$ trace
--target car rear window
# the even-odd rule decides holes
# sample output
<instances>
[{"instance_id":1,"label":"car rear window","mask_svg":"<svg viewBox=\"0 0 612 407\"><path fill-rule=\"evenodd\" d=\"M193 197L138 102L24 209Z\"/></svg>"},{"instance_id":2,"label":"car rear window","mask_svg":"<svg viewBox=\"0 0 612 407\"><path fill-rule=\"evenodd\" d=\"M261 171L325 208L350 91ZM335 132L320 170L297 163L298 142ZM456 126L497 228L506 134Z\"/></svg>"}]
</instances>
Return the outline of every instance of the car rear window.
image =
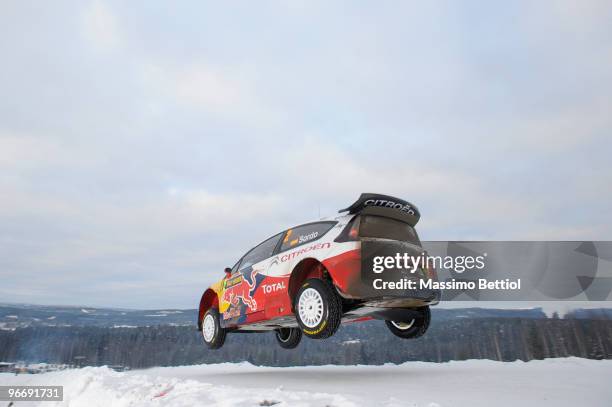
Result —
<instances>
[{"instance_id":1,"label":"car rear window","mask_svg":"<svg viewBox=\"0 0 612 407\"><path fill-rule=\"evenodd\" d=\"M402 241L406 241L415 244L420 245L420 241L415 229L406 223L397 220L379 216L368 215L364 215L360 217L359 237L382 238Z\"/></svg>"}]
</instances>

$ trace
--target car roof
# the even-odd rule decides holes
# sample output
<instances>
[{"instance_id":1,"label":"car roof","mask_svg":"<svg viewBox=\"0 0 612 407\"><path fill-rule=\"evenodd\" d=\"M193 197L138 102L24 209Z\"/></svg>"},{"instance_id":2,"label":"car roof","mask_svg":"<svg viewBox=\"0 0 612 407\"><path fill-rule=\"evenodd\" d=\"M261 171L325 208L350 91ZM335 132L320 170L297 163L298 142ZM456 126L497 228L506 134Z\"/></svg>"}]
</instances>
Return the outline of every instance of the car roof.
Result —
<instances>
[{"instance_id":1,"label":"car roof","mask_svg":"<svg viewBox=\"0 0 612 407\"><path fill-rule=\"evenodd\" d=\"M344 214L342 215L332 216L320 218L320 219L302 223L295 226L289 227L281 230L281 231L269 236L266 238L260 241L254 246L253 246L246 251L241 258L252 250L268 240L280 234L284 233L288 230L311 224L322 222L339 222L350 219L355 215L351 214Z\"/></svg>"}]
</instances>

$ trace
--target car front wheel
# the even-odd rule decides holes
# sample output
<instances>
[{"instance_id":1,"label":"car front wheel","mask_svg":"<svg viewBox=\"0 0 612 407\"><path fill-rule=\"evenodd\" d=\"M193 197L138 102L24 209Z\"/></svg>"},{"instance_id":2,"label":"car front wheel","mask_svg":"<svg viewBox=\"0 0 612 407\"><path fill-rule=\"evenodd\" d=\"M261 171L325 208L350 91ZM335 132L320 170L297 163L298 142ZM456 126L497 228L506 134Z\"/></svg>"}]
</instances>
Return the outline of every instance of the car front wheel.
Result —
<instances>
[{"instance_id":1,"label":"car front wheel","mask_svg":"<svg viewBox=\"0 0 612 407\"><path fill-rule=\"evenodd\" d=\"M342 313L342 304L340 299L331 284L325 281L317 279L308 279L302 285L296 296L294 306L297 321L305 335L311 338L318 339L328 338L334 334L340 325Z\"/></svg>"},{"instance_id":2,"label":"car front wheel","mask_svg":"<svg viewBox=\"0 0 612 407\"><path fill-rule=\"evenodd\" d=\"M205 344L212 349L219 349L224 343L226 334L225 329L220 326L220 318L218 310L213 307L206 312L202 321L202 333Z\"/></svg>"},{"instance_id":3,"label":"car front wheel","mask_svg":"<svg viewBox=\"0 0 612 407\"><path fill-rule=\"evenodd\" d=\"M431 316L429 306L428 306L417 309L419 315L412 319L405 321L393 321L387 320L385 322L389 330L395 335L404 339L410 339L417 338L425 334L429 326Z\"/></svg>"},{"instance_id":4,"label":"car front wheel","mask_svg":"<svg viewBox=\"0 0 612 407\"><path fill-rule=\"evenodd\" d=\"M292 349L297 347L301 340L302 336L302 331L298 328L282 328L275 331L275 335L278 342L281 347L285 349Z\"/></svg>"}]
</instances>

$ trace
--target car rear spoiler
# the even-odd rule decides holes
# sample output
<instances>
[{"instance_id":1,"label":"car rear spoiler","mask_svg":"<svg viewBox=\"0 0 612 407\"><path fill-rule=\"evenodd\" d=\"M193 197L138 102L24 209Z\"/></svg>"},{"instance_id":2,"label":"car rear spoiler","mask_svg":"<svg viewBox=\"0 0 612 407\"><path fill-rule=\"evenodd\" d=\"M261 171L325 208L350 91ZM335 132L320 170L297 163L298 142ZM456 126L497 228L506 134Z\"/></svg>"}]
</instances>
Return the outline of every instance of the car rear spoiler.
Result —
<instances>
[{"instance_id":1,"label":"car rear spoiler","mask_svg":"<svg viewBox=\"0 0 612 407\"><path fill-rule=\"evenodd\" d=\"M404 200L386 195L371 193L362 193L358 199L349 207L339 211L340 213L348 211L350 215L360 213L387 217L399 220L414 226L417 224L420 218L420 212L416 206Z\"/></svg>"}]
</instances>

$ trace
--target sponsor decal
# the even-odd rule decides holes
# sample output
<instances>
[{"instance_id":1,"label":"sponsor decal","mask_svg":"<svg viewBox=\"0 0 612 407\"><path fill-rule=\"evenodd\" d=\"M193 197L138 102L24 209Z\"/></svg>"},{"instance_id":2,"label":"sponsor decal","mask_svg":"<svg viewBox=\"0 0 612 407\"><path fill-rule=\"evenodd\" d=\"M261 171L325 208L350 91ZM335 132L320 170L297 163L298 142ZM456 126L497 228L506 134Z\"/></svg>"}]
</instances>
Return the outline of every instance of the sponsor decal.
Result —
<instances>
[{"instance_id":1,"label":"sponsor decal","mask_svg":"<svg viewBox=\"0 0 612 407\"><path fill-rule=\"evenodd\" d=\"M417 214L414 209L411 205L397 202L391 200L379 199L369 199L364 202L364 206L373 206L382 207L400 210L401 211L413 215Z\"/></svg>"},{"instance_id":2,"label":"sponsor decal","mask_svg":"<svg viewBox=\"0 0 612 407\"><path fill-rule=\"evenodd\" d=\"M230 288L242 282L243 278L243 276L241 275L237 275L239 276L233 277L225 281L225 289Z\"/></svg>"},{"instance_id":3,"label":"sponsor decal","mask_svg":"<svg viewBox=\"0 0 612 407\"><path fill-rule=\"evenodd\" d=\"M230 303L230 310L226 313L226 317L229 315L232 308L239 308L239 303L240 299L251 311L257 310L257 303L253 297L252 291L254 291L256 283L256 275L258 274L258 270L252 270L251 275L251 283L241 275L231 278L226 281L226 288L223 294L223 301Z\"/></svg>"},{"instance_id":4,"label":"sponsor decal","mask_svg":"<svg viewBox=\"0 0 612 407\"><path fill-rule=\"evenodd\" d=\"M240 311L239 307L231 307L233 308L229 308L225 313L224 311L224 319L236 318L240 316Z\"/></svg>"},{"instance_id":5,"label":"sponsor decal","mask_svg":"<svg viewBox=\"0 0 612 407\"><path fill-rule=\"evenodd\" d=\"M304 332L308 334L313 335L320 333L326 326L328 321L324 320L320 327L312 330L306 329L303 330Z\"/></svg>"},{"instance_id":6,"label":"sponsor decal","mask_svg":"<svg viewBox=\"0 0 612 407\"><path fill-rule=\"evenodd\" d=\"M307 235L303 235L299 236L298 241L299 243L303 243L316 238L320 234L316 231L313 232Z\"/></svg>"},{"instance_id":7,"label":"sponsor decal","mask_svg":"<svg viewBox=\"0 0 612 407\"><path fill-rule=\"evenodd\" d=\"M285 262L291 260L304 254L310 251L322 249L331 247L331 243L328 242L324 243L319 243L305 247L299 250L289 253L280 256L280 261Z\"/></svg>"},{"instance_id":8,"label":"sponsor decal","mask_svg":"<svg viewBox=\"0 0 612 407\"><path fill-rule=\"evenodd\" d=\"M264 294L269 294L274 292L281 291L286 289L285 283L283 282L277 282L279 283L274 283L270 284L262 285L262 287Z\"/></svg>"}]
</instances>

